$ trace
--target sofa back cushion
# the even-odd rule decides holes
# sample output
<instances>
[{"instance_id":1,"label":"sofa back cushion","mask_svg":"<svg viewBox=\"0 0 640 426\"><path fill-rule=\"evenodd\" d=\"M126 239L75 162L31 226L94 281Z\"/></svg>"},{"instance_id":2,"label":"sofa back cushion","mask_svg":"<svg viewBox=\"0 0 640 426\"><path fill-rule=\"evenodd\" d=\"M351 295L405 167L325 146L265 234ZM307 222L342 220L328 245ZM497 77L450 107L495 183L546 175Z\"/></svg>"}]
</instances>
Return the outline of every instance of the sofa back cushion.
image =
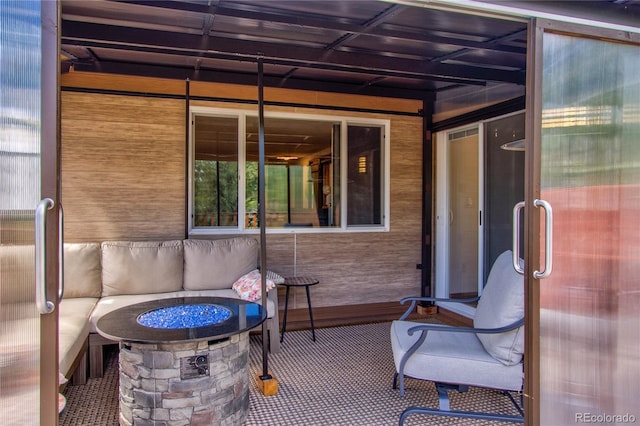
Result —
<instances>
[{"instance_id":1,"label":"sofa back cushion","mask_svg":"<svg viewBox=\"0 0 640 426\"><path fill-rule=\"evenodd\" d=\"M173 241L142 241L138 242L126 241L108 241L102 243L102 296L109 296L133 294L161 293L181 290L183 274L183 246L181 240Z\"/></svg>"},{"instance_id":2,"label":"sofa back cushion","mask_svg":"<svg viewBox=\"0 0 640 426\"><path fill-rule=\"evenodd\" d=\"M74 298L89 297L97 298L101 296L102 291L100 243L68 243L64 245L64 299Z\"/></svg>"},{"instance_id":3,"label":"sofa back cushion","mask_svg":"<svg viewBox=\"0 0 640 426\"><path fill-rule=\"evenodd\" d=\"M196 240L192 239L184 240L184 290L199 290L230 289L236 280L257 267L258 259L258 241L252 238L240 237L231 239L209 240Z\"/></svg>"}]
</instances>

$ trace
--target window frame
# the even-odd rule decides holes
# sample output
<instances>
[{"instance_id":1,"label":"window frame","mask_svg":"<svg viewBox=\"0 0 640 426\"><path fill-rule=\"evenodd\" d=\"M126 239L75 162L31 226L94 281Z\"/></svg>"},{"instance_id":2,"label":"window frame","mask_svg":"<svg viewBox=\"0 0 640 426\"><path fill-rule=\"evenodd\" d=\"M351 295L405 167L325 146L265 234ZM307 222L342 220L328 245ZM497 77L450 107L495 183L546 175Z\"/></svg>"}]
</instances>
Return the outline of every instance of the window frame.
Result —
<instances>
[{"instance_id":1,"label":"window frame","mask_svg":"<svg viewBox=\"0 0 640 426\"><path fill-rule=\"evenodd\" d=\"M265 112L264 117L269 118L327 121L340 124L340 148L340 203L343 207L340 213L340 227L267 227L265 232L275 234L302 233L384 232L389 232L390 228L390 119L354 117L349 116L278 112ZM348 190L347 183L348 128L350 125L380 127L382 138L381 185L382 216L380 225L347 225ZM195 138L194 125L196 116L207 116L233 118L238 120L238 218L244 218L246 214L246 117L258 117L257 111L252 110L198 106L190 106L189 111L188 150L187 226L188 236L258 234L260 228L245 228L245 220L238 219L237 226L194 227L195 157Z\"/></svg>"}]
</instances>

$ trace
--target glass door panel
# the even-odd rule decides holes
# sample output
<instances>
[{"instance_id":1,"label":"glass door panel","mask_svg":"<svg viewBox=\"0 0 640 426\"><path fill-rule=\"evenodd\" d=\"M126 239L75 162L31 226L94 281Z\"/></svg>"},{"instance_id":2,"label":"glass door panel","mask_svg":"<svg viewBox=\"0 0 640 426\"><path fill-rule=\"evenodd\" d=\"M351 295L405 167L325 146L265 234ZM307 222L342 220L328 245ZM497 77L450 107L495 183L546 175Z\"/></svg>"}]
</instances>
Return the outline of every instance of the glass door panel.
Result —
<instances>
[{"instance_id":1,"label":"glass door panel","mask_svg":"<svg viewBox=\"0 0 640 426\"><path fill-rule=\"evenodd\" d=\"M3 424L14 425L38 424L40 416L40 317L35 304L35 286L34 209L40 199L40 53L41 38L39 2L3 1L0 5L0 99L0 342L0 410Z\"/></svg>"},{"instance_id":2,"label":"glass door panel","mask_svg":"<svg viewBox=\"0 0 640 426\"><path fill-rule=\"evenodd\" d=\"M493 264L500 254L513 248L512 213L513 207L524 199L524 148L518 147L524 141L525 119L524 112L486 122L484 126L485 145L484 150L485 155L484 180L484 198L483 218L484 253L483 276L485 283ZM524 252L520 246L520 253ZM520 242L524 241L521 235Z\"/></svg>"},{"instance_id":3,"label":"glass door panel","mask_svg":"<svg viewBox=\"0 0 640 426\"><path fill-rule=\"evenodd\" d=\"M640 416L640 333L638 308L640 301L640 110L640 46L551 33L543 35L542 74L541 195L553 208L553 270L549 278L539 280L540 297L540 424L549 425L588 422L587 416ZM600 417L603 423L620 423L625 421ZM545 247L543 235L539 246Z\"/></svg>"}]
</instances>

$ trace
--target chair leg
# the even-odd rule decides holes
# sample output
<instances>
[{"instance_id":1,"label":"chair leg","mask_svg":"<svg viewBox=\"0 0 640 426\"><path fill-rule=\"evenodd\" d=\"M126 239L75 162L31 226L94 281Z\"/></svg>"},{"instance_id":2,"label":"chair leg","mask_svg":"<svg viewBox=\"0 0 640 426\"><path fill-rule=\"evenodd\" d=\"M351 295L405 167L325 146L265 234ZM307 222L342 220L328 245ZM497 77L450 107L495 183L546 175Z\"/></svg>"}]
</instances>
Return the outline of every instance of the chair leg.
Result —
<instances>
[{"instance_id":1,"label":"chair leg","mask_svg":"<svg viewBox=\"0 0 640 426\"><path fill-rule=\"evenodd\" d=\"M496 421L504 421L518 423L524 423L524 413L515 401L510 393L505 392L516 406L521 416L487 413L450 410L450 403L448 395L448 390L456 390L463 392L468 391L468 386L462 385L453 385L440 383L436 383L436 389L438 394L439 404L439 408L432 408L412 406L404 410L400 417L399 425L402 426L407 417L412 414L424 414L444 416L468 418Z\"/></svg>"},{"instance_id":2,"label":"chair leg","mask_svg":"<svg viewBox=\"0 0 640 426\"><path fill-rule=\"evenodd\" d=\"M524 417L524 413L523 409L524 405L524 393L520 393L520 403L517 402L512 395L508 391L504 391L504 394L506 394L516 408L520 414L520 415Z\"/></svg>"},{"instance_id":3,"label":"chair leg","mask_svg":"<svg viewBox=\"0 0 640 426\"><path fill-rule=\"evenodd\" d=\"M476 412L452 411L447 411L436 409L432 409L424 407L414 407L416 406L405 409L402 414L399 421L399 425L402 426L407 417L412 414L423 414L443 416L453 417L472 418L484 420L520 423L524 423L524 418L519 416L505 415Z\"/></svg>"}]
</instances>

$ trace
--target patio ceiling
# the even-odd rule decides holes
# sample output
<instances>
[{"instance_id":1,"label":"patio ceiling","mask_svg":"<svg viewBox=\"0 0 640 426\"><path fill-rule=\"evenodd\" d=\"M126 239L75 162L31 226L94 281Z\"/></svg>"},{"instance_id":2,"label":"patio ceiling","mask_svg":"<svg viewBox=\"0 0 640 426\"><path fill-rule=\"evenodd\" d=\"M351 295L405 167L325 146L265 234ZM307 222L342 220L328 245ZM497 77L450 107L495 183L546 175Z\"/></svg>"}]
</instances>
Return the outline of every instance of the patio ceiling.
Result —
<instances>
[{"instance_id":1,"label":"patio ceiling","mask_svg":"<svg viewBox=\"0 0 640 426\"><path fill-rule=\"evenodd\" d=\"M63 73L69 70L137 75L256 85L257 57L264 59L264 82L266 86L416 99L434 98L440 92L462 87L476 88L491 85L523 86L525 82L527 25L524 21L500 19L483 14L465 14L441 7L376 0L309 1L265 0L94 1L62 0L62 25L61 54ZM597 1L602 6L615 11L630 1Z\"/></svg>"}]
</instances>

